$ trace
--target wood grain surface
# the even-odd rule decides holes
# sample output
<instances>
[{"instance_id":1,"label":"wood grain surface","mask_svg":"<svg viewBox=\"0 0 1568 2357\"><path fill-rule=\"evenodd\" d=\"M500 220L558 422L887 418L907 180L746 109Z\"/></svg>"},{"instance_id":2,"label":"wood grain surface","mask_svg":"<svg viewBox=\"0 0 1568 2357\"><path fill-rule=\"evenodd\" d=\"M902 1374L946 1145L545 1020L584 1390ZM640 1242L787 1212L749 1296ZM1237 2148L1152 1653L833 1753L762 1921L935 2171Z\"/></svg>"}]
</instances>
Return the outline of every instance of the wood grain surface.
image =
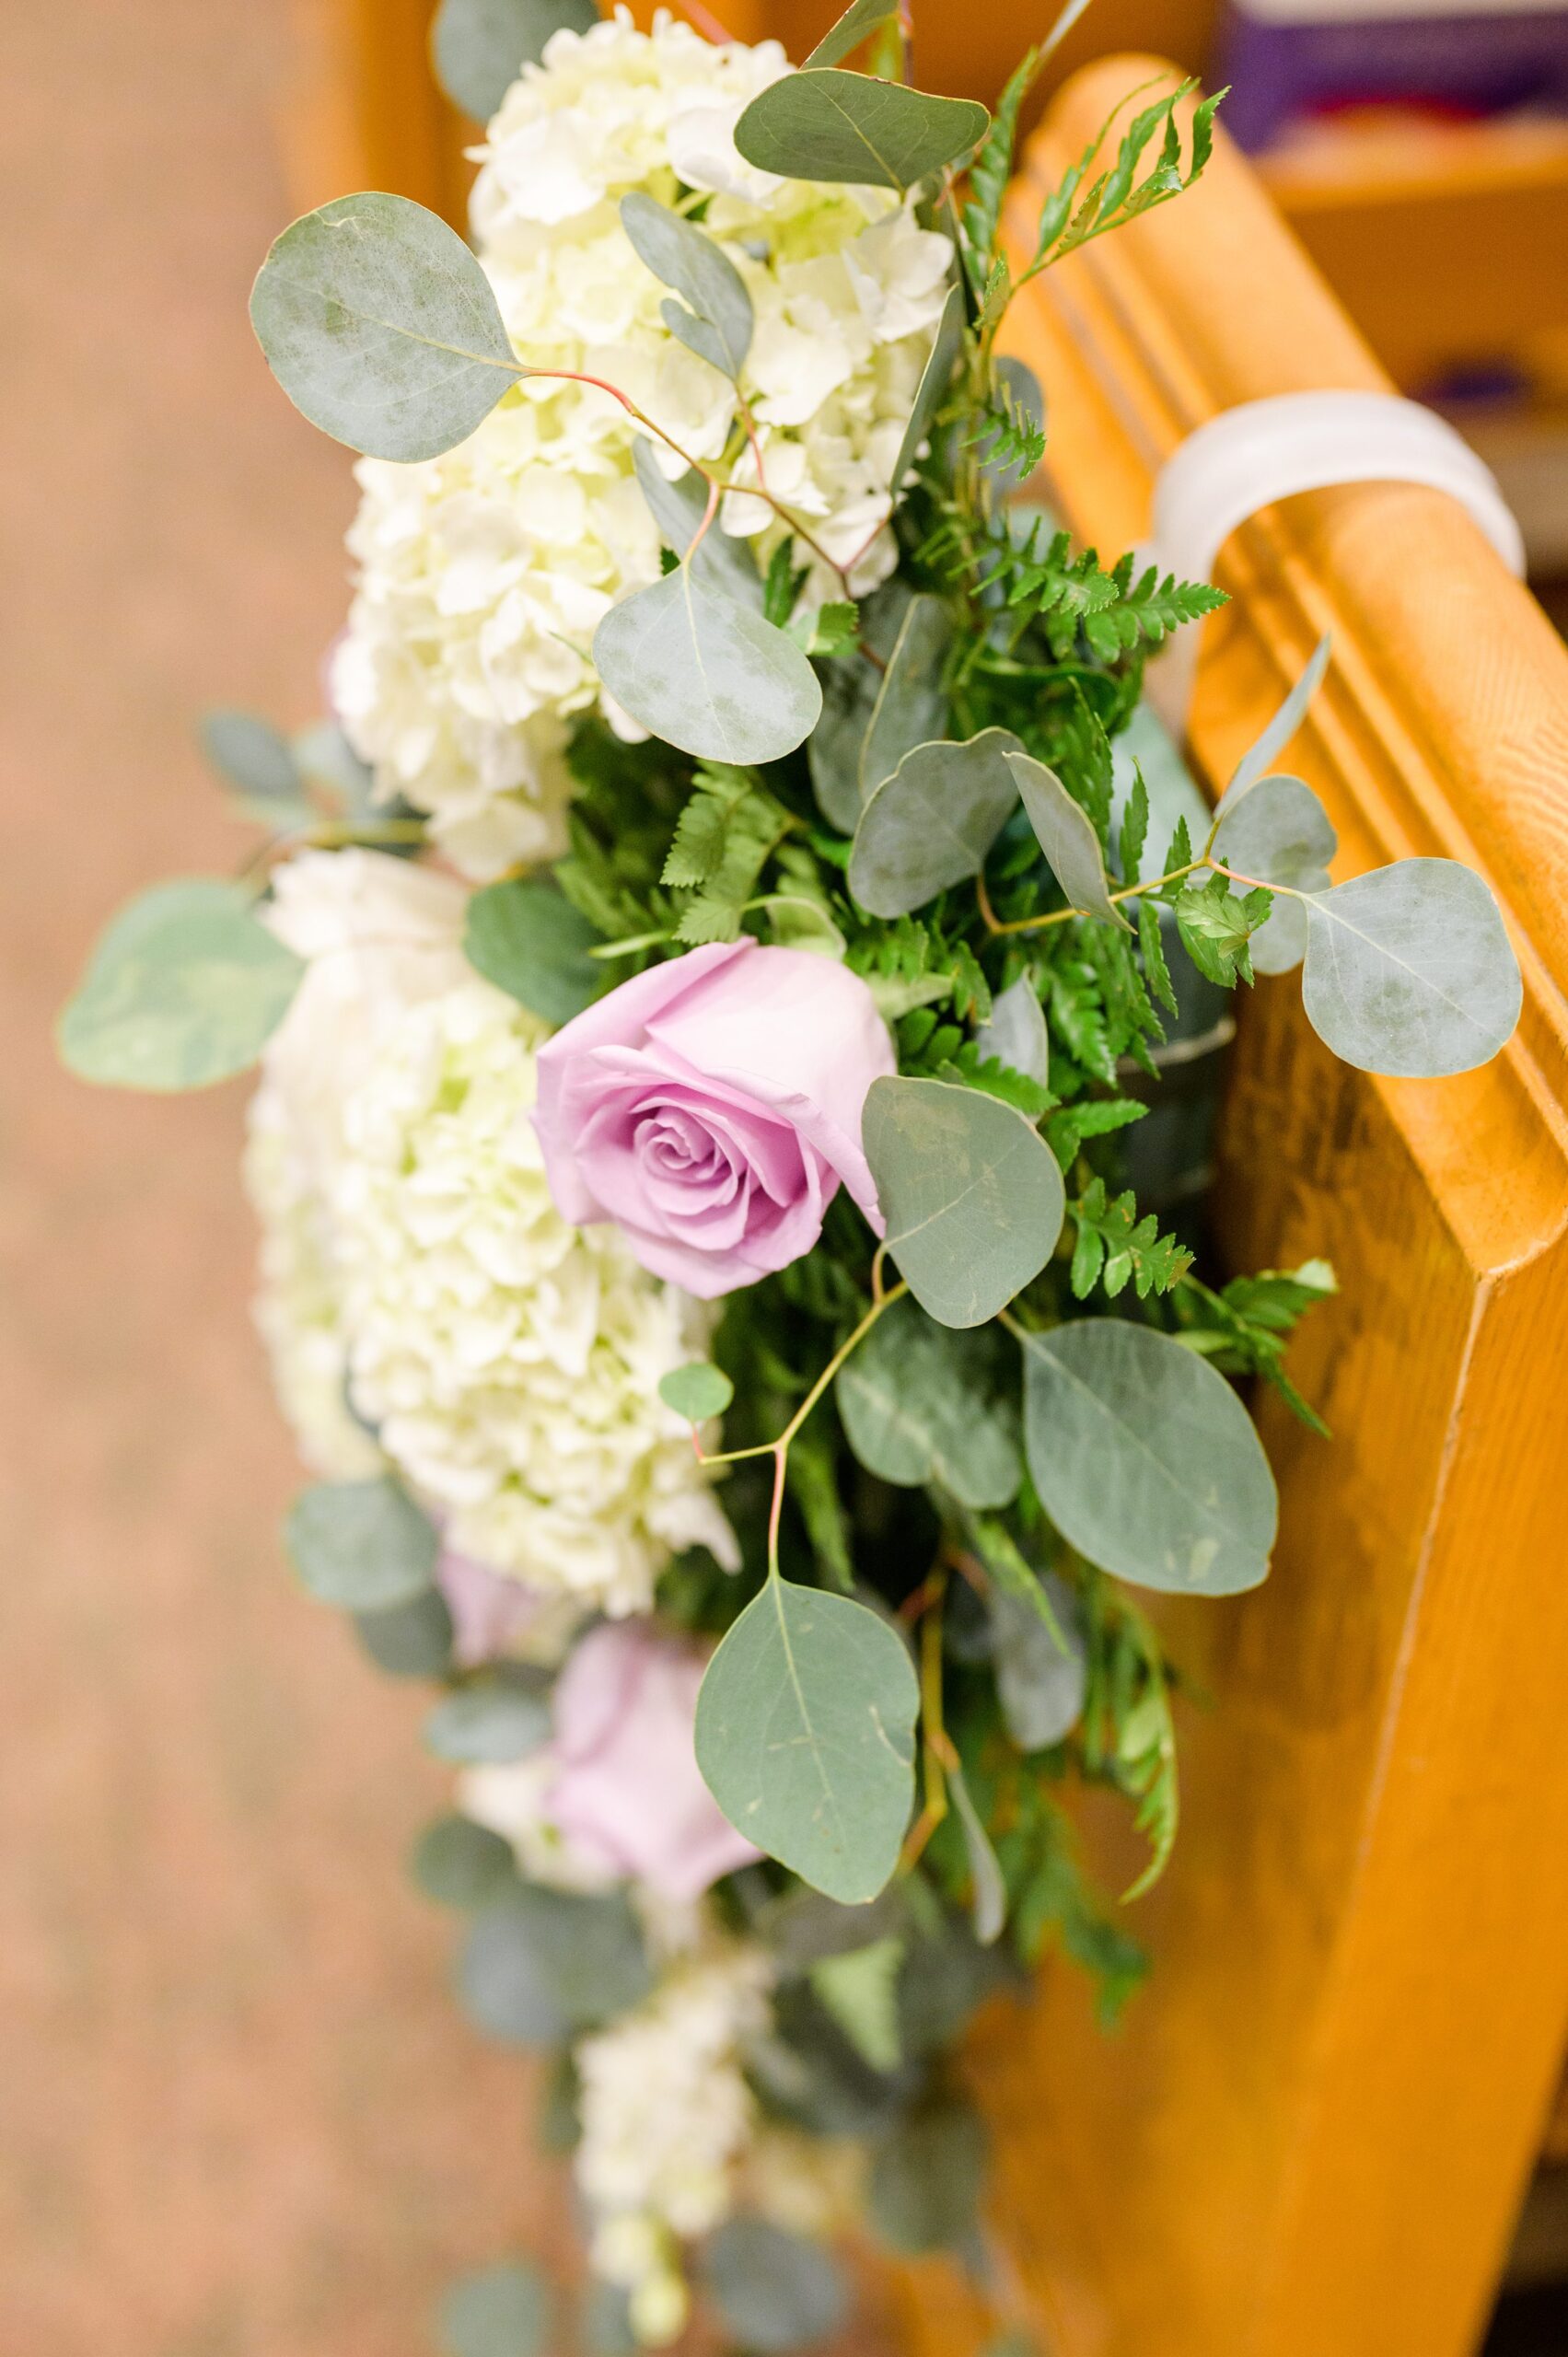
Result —
<instances>
[{"instance_id":1,"label":"wood grain surface","mask_svg":"<svg viewBox=\"0 0 1568 2357\"><path fill-rule=\"evenodd\" d=\"M1334 668L1290 760L1323 795L1341 835L1340 877L1412 851L1471 859L1498 890L1526 970L1526 1011L1515 1044L1486 1072L1434 1084L1379 1082L1338 1067L1307 1028L1295 977L1264 983L1241 1006L1218 1200L1226 1258L1242 1269L1329 1253L1344 1289L1298 1344L1297 1376L1334 1429L1325 1444L1259 1403L1282 1491L1282 1539L1269 1584L1232 1604L1176 1603L1160 1618L1207 1705L1185 1714L1186 1813L1174 1867L1140 1918L1156 1970L1120 2038L1097 2039L1081 1989L1052 1970L1034 2008L993 2020L975 2058L1002 2155L997 2224L1047 2347L1062 2357L1452 2357L1473 2348L1555 2082L1568 2015L1568 1583L1560 1501L1568 1458L1568 654L1465 516L1433 493L1372 485L1285 501L1233 536L1219 575L1237 601L1206 627L1191 741L1206 777L1221 781L1328 628ZM1013 345L1040 370L1052 423L1049 493L1080 536L1116 552L1146 530L1152 473L1185 433L1237 401L1313 386L1381 386L1377 366L1226 143L1199 192L1053 270L1016 314ZM1041 188L1154 62L1127 57L1081 75L1058 101L1010 203L1014 236L1026 238ZM950 2328L923 2345L954 2357Z\"/></svg>"}]
</instances>

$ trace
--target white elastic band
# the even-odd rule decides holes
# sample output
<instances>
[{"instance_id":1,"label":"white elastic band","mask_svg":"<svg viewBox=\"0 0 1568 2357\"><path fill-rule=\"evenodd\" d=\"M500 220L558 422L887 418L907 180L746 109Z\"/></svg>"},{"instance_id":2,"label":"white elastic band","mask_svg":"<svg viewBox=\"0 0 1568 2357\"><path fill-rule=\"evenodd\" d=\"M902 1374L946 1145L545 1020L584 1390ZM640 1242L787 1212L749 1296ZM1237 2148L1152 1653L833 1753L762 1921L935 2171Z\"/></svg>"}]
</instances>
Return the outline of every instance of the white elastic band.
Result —
<instances>
[{"instance_id":1,"label":"white elastic band","mask_svg":"<svg viewBox=\"0 0 1568 2357\"><path fill-rule=\"evenodd\" d=\"M1512 572L1524 575L1524 537L1490 470L1451 425L1424 406L1400 397L1356 390L1320 390L1256 400L1221 413L1190 435L1163 468L1155 488L1149 561L1180 579L1207 581L1228 534L1261 508L1296 493L1367 482L1410 482L1446 493L1462 504ZM1169 726L1182 733L1195 671L1197 624L1178 632L1169 651L1150 672L1150 693Z\"/></svg>"}]
</instances>

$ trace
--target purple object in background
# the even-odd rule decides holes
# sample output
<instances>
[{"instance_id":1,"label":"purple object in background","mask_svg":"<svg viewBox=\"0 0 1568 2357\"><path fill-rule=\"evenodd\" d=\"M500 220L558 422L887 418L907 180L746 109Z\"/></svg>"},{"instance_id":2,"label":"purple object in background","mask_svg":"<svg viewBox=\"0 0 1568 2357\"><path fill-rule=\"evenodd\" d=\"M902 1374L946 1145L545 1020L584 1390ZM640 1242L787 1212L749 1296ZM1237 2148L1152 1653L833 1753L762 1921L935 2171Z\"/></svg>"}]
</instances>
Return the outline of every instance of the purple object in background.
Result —
<instances>
[{"instance_id":1,"label":"purple object in background","mask_svg":"<svg viewBox=\"0 0 1568 2357\"><path fill-rule=\"evenodd\" d=\"M1352 104L1426 105L1481 114L1527 109L1539 112L1568 112L1568 6L1539 0L1533 6L1421 6L1400 0L1228 0L1218 33L1211 86L1232 85L1223 113L1229 133L1244 149L1256 153L1298 119Z\"/></svg>"}]
</instances>

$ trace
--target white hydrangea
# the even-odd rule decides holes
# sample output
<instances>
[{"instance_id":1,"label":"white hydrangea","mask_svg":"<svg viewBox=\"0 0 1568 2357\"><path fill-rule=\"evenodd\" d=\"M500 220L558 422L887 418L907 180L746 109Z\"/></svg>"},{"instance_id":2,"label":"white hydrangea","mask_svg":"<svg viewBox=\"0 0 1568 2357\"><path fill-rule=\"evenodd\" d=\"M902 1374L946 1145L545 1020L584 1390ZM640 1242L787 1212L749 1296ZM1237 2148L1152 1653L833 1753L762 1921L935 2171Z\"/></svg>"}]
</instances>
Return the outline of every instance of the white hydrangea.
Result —
<instances>
[{"instance_id":1,"label":"white hydrangea","mask_svg":"<svg viewBox=\"0 0 1568 2357\"><path fill-rule=\"evenodd\" d=\"M444 1521L453 1549L589 1608L642 1610L669 1554L699 1542L733 1563L734 1537L691 1446L690 1428L657 1399L659 1377L703 1352L712 1313L640 1270L613 1228L573 1229L554 1212L528 1113L543 1027L475 975L460 950L468 894L456 881L381 853L307 852L277 871L266 921L308 963L296 997L267 1048L251 1112L245 1173L263 1229L257 1321L270 1352L279 1399L309 1468L327 1478L355 1479L389 1459Z\"/></svg>"},{"instance_id":2,"label":"white hydrangea","mask_svg":"<svg viewBox=\"0 0 1568 2357\"><path fill-rule=\"evenodd\" d=\"M347 1408L347 1364L330 1197L342 1159L343 1106L410 1007L462 984L472 976L460 946L468 895L456 881L383 854L353 849L335 853L307 851L276 870L264 920L308 964L298 992L263 1058L261 1084L250 1104L245 1176L262 1231L256 1321L268 1350L278 1399L307 1466L325 1479L353 1480L378 1469L382 1453Z\"/></svg>"},{"instance_id":3,"label":"white hydrangea","mask_svg":"<svg viewBox=\"0 0 1568 2357\"><path fill-rule=\"evenodd\" d=\"M864 593L894 567L889 482L943 299L952 247L890 191L779 180L743 163L731 134L743 105L788 68L779 44L713 46L661 11L645 35L623 8L583 35L560 30L508 93L490 129L472 205L480 252L520 358L539 367L588 373L626 392L691 456L710 460L741 447L735 388L669 333L659 315L667 293L636 256L619 222L619 200L633 189L673 203L685 187L708 198L703 226L722 242L749 285L757 328L743 382L756 433L735 480L764 481ZM610 395L587 386L536 377L521 383L463 446L421 466L361 461L363 502L349 541L360 571L351 622L334 666L334 697L344 724L387 794L400 792L425 810L450 857L475 877L559 853L569 789L562 757L569 719L599 698L589 656L594 627L615 600L658 577L658 539L631 471L633 426ZM723 528L751 538L764 562L784 529L767 504L736 492L723 503ZM807 597L842 596L839 574L817 563ZM683 463L657 442L657 462L673 477Z\"/></svg>"},{"instance_id":4,"label":"white hydrangea","mask_svg":"<svg viewBox=\"0 0 1568 2357\"><path fill-rule=\"evenodd\" d=\"M621 1614L648 1608L656 1578L671 1552L699 1542L733 1565L734 1538L691 1447L689 1427L658 1399L659 1378L703 1352L712 1318L679 1290L648 1278L613 1226L572 1227L554 1210L530 1116L543 1026L477 978L408 1014L344 1109L345 1155L333 1194L333 1218L353 1401L416 1491L447 1516L447 1543L482 1563Z\"/></svg>"},{"instance_id":5,"label":"white hydrangea","mask_svg":"<svg viewBox=\"0 0 1568 2357\"><path fill-rule=\"evenodd\" d=\"M759 1944L712 1936L703 1951L676 1962L643 2003L576 2046L581 2136L575 2163L577 2183L596 2219L591 2255L596 2271L631 2292L633 2320L642 2338L656 2342L673 2338L684 2319L684 2292L676 2244L712 2231L734 2208L737 2174L757 2132L757 2107L742 2068L746 2048L770 2026L771 1960Z\"/></svg>"}]
</instances>

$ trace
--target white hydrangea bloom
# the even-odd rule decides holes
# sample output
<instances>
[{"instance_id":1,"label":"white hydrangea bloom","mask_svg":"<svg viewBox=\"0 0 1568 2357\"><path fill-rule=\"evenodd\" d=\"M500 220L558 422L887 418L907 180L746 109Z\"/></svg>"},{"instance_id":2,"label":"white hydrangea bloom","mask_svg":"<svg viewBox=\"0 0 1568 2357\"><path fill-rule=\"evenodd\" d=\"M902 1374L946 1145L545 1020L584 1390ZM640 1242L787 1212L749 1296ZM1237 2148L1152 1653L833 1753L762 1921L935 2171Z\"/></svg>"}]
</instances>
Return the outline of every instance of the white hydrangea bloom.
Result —
<instances>
[{"instance_id":1,"label":"white hydrangea bloom","mask_svg":"<svg viewBox=\"0 0 1568 2357\"><path fill-rule=\"evenodd\" d=\"M509 91L491 126L472 203L480 251L519 356L538 367L594 375L627 393L692 457L710 460L741 447L735 388L669 333L659 314L667 291L637 258L619 222L619 200L633 189L673 203L685 187L708 197L703 224L742 272L757 326L744 380L767 490L788 504L861 594L892 571L889 481L944 296L952 248L890 191L779 180L745 164L732 144L735 121L750 98L788 69L779 44L714 46L662 12L644 35L623 8L583 35L560 30ZM463 446L420 466L361 461L362 505L349 541L360 571L351 623L334 666L334 697L345 726L380 784L427 810L449 856L476 877L559 853L569 787L561 756L570 718L599 699L589 656L594 628L613 601L658 577L658 539L631 472L633 428L618 401L592 387L535 377L521 383ZM784 528L766 503L736 492L723 503L722 528L752 538L764 563ZM808 598L843 595L838 573L815 563ZM756 454L748 447L735 480L755 483ZM658 463L675 476L683 462L656 442Z\"/></svg>"},{"instance_id":2,"label":"white hydrangea bloom","mask_svg":"<svg viewBox=\"0 0 1568 2357\"><path fill-rule=\"evenodd\" d=\"M463 984L472 974L459 948L468 895L456 881L383 854L351 848L341 853L305 852L276 870L264 920L308 964L287 1015L265 1050L261 1083L250 1108L245 1177L263 1232L255 1318L267 1349L281 1408L308 1467L324 1479L357 1479L379 1469L382 1453L350 1412L345 1397L347 1362L329 1197L343 1154L343 1107L411 1005Z\"/></svg>"},{"instance_id":3,"label":"white hydrangea bloom","mask_svg":"<svg viewBox=\"0 0 1568 2357\"><path fill-rule=\"evenodd\" d=\"M675 1288L648 1278L613 1226L571 1227L554 1209L530 1117L542 1027L503 993L476 979L407 1015L344 1110L345 1154L332 1198L353 1401L416 1491L446 1515L448 1545L487 1565L621 1614L648 1608L656 1578L671 1552L699 1542L733 1565L735 1539L691 1448L690 1428L658 1399L659 1378L703 1352L712 1316Z\"/></svg>"},{"instance_id":4,"label":"white hydrangea bloom","mask_svg":"<svg viewBox=\"0 0 1568 2357\"><path fill-rule=\"evenodd\" d=\"M632 2292L633 2323L649 2341L672 2338L684 2315L676 2242L709 2233L732 2212L738 2170L757 2131L756 2104L742 2071L745 2049L769 2026L772 1963L759 1944L712 1937L701 1952L676 1962L645 2003L576 2046L582 2134L575 2163L577 2183L596 2219L592 2255L596 2271Z\"/></svg>"}]
</instances>

